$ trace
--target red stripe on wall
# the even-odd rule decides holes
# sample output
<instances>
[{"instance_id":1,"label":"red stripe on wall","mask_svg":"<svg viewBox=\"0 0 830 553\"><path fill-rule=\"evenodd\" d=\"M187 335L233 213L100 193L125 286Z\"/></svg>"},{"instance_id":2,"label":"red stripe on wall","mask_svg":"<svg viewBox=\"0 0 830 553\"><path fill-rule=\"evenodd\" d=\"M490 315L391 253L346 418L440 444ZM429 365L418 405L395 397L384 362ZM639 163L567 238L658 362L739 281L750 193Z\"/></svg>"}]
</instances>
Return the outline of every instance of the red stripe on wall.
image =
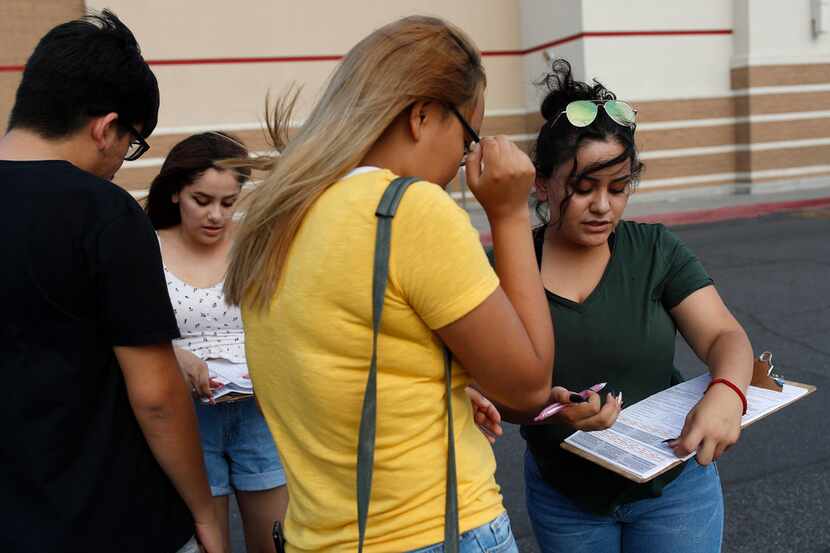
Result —
<instances>
[{"instance_id":1,"label":"red stripe on wall","mask_svg":"<svg viewBox=\"0 0 830 553\"><path fill-rule=\"evenodd\" d=\"M545 49L588 38L597 38L659 36L690 36L713 35L730 35L734 32L730 29L705 29L703 30L622 31L592 31L579 33L557 39L523 50L497 50L483 51L482 55L486 57L516 57L531 54ZM163 59L159 60L148 60L148 64L157 66L172 65L238 64L257 63L276 63L338 61L342 59L343 55L308 55L304 56L241 57L222 58ZM0 66L0 72L21 72L25 67L21 65Z\"/></svg>"},{"instance_id":2,"label":"red stripe on wall","mask_svg":"<svg viewBox=\"0 0 830 553\"><path fill-rule=\"evenodd\" d=\"M522 56L555 46L564 44L585 38L590 33L579 33L558 39L524 50L504 50L482 51L482 55L486 57L511 56Z\"/></svg>"},{"instance_id":3,"label":"red stripe on wall","mask_svg":"<svg viewBox=\"0 0 830 553\"><path fill-rule=\"evenodd\" d=\"M481 55L488 56L523 56L549 48L562 45L571 42L587 38L637 37L650 36L693 36L730 35L733 33L732 29L702 29L700 30L666 30L644 31L592 31L584 32L564 37L523 50L483 51Z\"/></svg>"},{"instance_id":4,"label":"red stripe on wall","mask_svg":"<svg viewBox=\"0 0 830 553\"><path fill-rule=\"evenodd\" d=\"M226 58L177 59L161 60L148 60L149 65L190 65L213 64L266 63L307 62L330 61L337 61L341 60L343 56L337 55L318 55L316 56L286 56L264 57Z\"/></svg>"}]
</instances>

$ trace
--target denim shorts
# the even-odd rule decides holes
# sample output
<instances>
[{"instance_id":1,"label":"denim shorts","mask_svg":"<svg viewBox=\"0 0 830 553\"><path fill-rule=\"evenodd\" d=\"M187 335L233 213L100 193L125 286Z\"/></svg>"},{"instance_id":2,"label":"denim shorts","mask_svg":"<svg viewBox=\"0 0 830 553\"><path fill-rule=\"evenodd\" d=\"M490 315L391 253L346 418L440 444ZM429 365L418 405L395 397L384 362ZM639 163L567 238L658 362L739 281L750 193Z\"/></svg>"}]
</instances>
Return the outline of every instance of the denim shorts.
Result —
<instances>
[{"instance_id":1,"label":"denim shorts","mask_svg":"<svg viewBox=\"0 0 830 553\"><path fill-rule=\"evenodd\" d=\"M568 497L560 493L544 481L531 454L527 452L525 456L525 474L527 509L533 529L542 553L588 553L598 551L605 553L720 553L723 532L724 508L720 479L715 463L703 467L693 458L688 461L680 474L664 488L661 496L639 500L619 506L612 514L605 516L596 515L583 510Z\"/></svg>"},{"instance_id":2,"label":"denim shorts","mask_svg":"<svg viewBox=\"0 0 830 553\"><path fill-rule=\"evenodd\" d=\"M208 478L213 497L229 495L235 491L262 491L286 485L285 472L272 437L254 398L211 405L196 401L196 411Z\"/></svg>"},{"instance_id":3,"label":"denim shorts","mask_svg":"<svg viewBox=\"0 0 830 553\"><path fill-rule=\"evenodd\" d=\"M518 553L518 549L507 513L505 512L495 519L488 523L463 533L460 537L459 549L460 553ZM440 553L444 551L444 544L440 543L411 551L410 553Z\"/></svg>"}]
</instances>

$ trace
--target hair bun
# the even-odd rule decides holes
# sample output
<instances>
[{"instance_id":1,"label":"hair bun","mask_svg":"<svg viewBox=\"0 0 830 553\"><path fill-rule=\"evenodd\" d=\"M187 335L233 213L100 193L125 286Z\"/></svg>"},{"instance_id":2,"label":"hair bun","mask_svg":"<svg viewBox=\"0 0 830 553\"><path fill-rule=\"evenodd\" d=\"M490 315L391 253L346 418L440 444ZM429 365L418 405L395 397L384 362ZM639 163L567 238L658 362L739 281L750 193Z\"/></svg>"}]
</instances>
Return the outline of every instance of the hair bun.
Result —
<instances>
[{"instance_id":1,"label":"hair bun","mask_svg":"<svg viewBox=\"0 0 830 553\"><path fill-rule=\"evenodd\" d=\"M595 80L593 86L587 83L573 80L571 64L567 60L559 58L553 61L551 65L551 71L534 84L545 87L548 91L541 105L541 114L547 122L554 119L563 111L570 102L581 100L606 100L615 98L614 94L607 90L602 84Z\"/></svg>"}]
</instances>

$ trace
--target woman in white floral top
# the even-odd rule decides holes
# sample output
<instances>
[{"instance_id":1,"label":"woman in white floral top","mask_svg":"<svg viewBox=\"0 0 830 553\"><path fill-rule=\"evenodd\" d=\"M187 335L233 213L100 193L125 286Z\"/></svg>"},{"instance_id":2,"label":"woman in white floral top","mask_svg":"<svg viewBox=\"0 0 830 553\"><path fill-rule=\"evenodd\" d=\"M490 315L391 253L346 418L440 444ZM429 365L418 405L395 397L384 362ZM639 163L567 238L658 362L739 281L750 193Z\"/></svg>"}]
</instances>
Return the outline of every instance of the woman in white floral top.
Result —
<instances>
[{"instance_id":1,"label":"woman in white floral top","mask_svg":"<svg viewBox=\"0 0 830 553\"><path fill-rule=\"evenodd\" d=\"M145 208L158 234L168 287L181 335L174 343L176 354L183 372L193 387L205 461L212 492L223 521L226 547L230 551L228 522L229 494L234 493L240 508L248 552L274 552L271 534L274 522L283 518L287 504L284 470L272 438L253 397L215 404L210 398L217 383L211 379L208 366L247 375L242 323L239 308L226 305L222 288L232 241L232 226L234 209L248 172L222 169L215 164L221 159L247 157L247 149L234 137L218 131L193 135L174 146L152 184Z\"/></svg>"}]
</instances>

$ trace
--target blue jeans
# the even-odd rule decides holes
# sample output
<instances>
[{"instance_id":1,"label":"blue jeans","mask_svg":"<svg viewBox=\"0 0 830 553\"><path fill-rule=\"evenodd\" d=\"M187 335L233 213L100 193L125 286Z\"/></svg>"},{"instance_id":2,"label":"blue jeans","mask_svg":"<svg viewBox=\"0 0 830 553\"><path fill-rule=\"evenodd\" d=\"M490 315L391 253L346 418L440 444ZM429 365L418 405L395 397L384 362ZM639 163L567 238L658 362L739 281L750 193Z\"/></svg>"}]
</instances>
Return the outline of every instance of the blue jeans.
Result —
<instances>
[{"instance_id":1,"label":"blue jeans","mask_svg":"<svg viewBox=\"0 0 830 553\"><path fill-rule=\"evenodd\" d=\"M273 439L254 398L209 405L197 400L195 407L208 478L213 497L229 495L235 490L244 491L262 491L285 485L286 481L285 473Z\"/></svg>"},{"instance_id":2,"label":"blue jeans","mask_svg":"<svg viewBox=\"0 0 830 553\"><path fill-rule=\"evenodd\" d=\"M506 512L488 523L463 533L460 537L459 553L519 553L512 531L509 518ZM414 550L408 553L440 553L444 551L444 545L441 543Z\"/></svg>"},{"instance_id":3,"label":"blue jeans","mask_svg":"<svg viewBox=\"0 0 830 553\"><path fill-rule=\"evenodd\" d=\"M661 496L637 501L619 506L613 513L607 516L595 515L584 510L567 497L561 494L543 480L535 461L530 453L525 453L525 474L527 509L536 538L543 553L575 553L600 551L604 553L719 553L721 549L724 513L721 484L715 463L702 467L692 458L678 477L665 487Z\"/></svg>"}]
</instances>

